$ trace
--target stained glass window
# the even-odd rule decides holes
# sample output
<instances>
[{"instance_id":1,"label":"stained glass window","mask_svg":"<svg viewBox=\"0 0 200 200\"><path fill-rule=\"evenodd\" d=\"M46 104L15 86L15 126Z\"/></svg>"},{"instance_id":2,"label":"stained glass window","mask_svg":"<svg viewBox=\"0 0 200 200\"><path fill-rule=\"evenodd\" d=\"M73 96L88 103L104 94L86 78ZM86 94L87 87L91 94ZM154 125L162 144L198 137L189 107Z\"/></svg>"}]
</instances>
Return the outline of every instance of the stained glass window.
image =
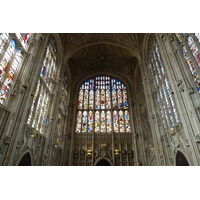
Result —
<instances>
[{"instance_id":1,"label":"stained glass window","mask_svg":"<svg viewBox=\"0 0 200 200\"><path fill-rule=\"evenodd\" d=\"M30 39L33 34L29 33L16 33L16 35L23 47L26 49L28 48L30 41Z\"/></svg>"},{"instance_id":2,"label":"stained glass window","mask_svg":"<svg viewBox=\"0 0 200 200\"><path fill-rule=\"evenodd\" d=\"M48 123L48 115L50 107L50 101L53 91L53 82L55 81L56 67L56 44L55 39L51 36L49 41L49 45L48 45L43 63L41 67L40 75L34 96L32 105L30 111L27 123L29 124L38 131L43 134Z\"/></svg>"},{"instance_id":3,"label":"stained glass window","mask_svg":"<svg viewBox=\"0 0 200 200\"><path fill-rule=\"evenodd\" d=\"M5 102L9 94L11 88L13 84L14 78L17 74L20 69L22 58L22 50L17 47L17 45L16 40L12 39L9 38L9 34L5 33L2 33L0 36L0 82L0 102L1 104L5 104Z\"/></svg>"},{"instance_id":4,"label":"stained glass window","mask_svg":"<svg viewBox=\"0 0 200 200\"><path fill-rule=\"evenodd\" d=\"M177 113L173 98L171 94L170 89L163 64L160 53L159 52L159 47L155 44L151 44L153 45L152 50L153 48L153 51L150 57L150 61L149 65L151 73L153 79L153 85L156 90L157 91L156 96L159 112L160 112L161 120L163 122L163 126L165 130L168 130L178 122L179 122L178 114Z\"/></svg>"},{"instance_id":5,"label":"stained glass window","mask_svg":"<svg viewBox=\"0 0 200 200\"><path fill-rule=\"evenodd\" d=\"M91 133L89 132L103 133L120 132L122 133L127 132L131 132L129 112L128 97L126 86L120 81L116 79L106 76L97 76L97 77L90 79L82 84L79 91L78 100L78 107L76 127L76 132L79 133Z\"/></svg>"},{"instance_id":6,"label":"stained glass window","mask_svg":"<svg viewBox=\"0 0 200 200\"><path fill-rule=\"evenodd\" d=\"M7 33L0 33L0 56L2 54L3 50L4 50L9 37L9 34Z\"/></svg>"},{"instance_id":7,"label":"stained glass window","mask_svg":"<svg viewBox=\"0 0 200 200\"><path fill-rule=\"evenodd\" d=\"M184 34L182 35L178 33L175 35L179 44L182 42L182 47L181 45L182 53L182 54L190 71L197 89L200 94L200 75L198 74L194 64L192 61L186 48L186 44L188 46L193 56L195 61L196 61L197 67L200 68L200 52L192 36L187 36L187 44L181 39L181 35L183 38ZM200 42L200 34L198 33L196 33L194 37L196 36L198 41Z\"/></svg>"}]
</instances>

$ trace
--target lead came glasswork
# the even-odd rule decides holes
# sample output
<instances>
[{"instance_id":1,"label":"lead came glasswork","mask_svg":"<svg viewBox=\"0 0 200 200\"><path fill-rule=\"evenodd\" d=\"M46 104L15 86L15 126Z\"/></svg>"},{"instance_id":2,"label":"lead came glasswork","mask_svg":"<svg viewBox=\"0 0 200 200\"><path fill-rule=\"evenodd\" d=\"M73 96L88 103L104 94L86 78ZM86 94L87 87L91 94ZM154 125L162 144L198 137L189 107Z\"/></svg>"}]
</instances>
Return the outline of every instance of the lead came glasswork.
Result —
<instances>
[{"instance_id":1,"label":"lead came glasswork","mask_svg":"<svg viewBox=\"0 0 200 200\"><path fill-rule=\"evenodd\" d=\"M97 77L90 79L82 84L79 91L78 102L78 110L76 128L77 133L83 132L81 133L92 132L101 133L122 132L120 133L127 132L131 132L130 122L128 108L129 110L128 97L127 91L125 85L118 80L111 78L107 76L97 76ZM83 113L83 115L80 119L80 114L81 110ZM86 112L88 121L86 123ZM84 100L84 107L82 105ZM94 122L94 128L92 127Z\"/></svg>"},{"instance_id":2,"label":"lead came glasswork","mask_svg":"<svg viewBox=\"0 0 200 200\"><path fill-rule=\"evenodd\" d=\"M5 49L5 47L9 37L9 34L7 33L1 33L0 36L0 56Z\"/></svg>"},{"instance_id":3,"label":"lead came glasswork","mask_svg":"<svg viewBox=\"0 0 200 200\"><path fill-rule=\"evenodd\" d=\"M158 104L159 112L160 112L161 120L163 123L164 130L167 131L177 123L179 122L179 120L178 115L176 111L175 106L172 95L171 94L164 68L163 64L161 60L161 56L159 52L159 49L157 45L153 44L153 51L152 53L149 61L150 61L149 65L153 80L154 84L154 86L157 92L156 96L156 100Z\"/></svg>"},{"instance_id":4,"label":"lead came glasswork","mask_svg":"<svg viewBox=\"0 0 200 200\"><path fill-rule=\"evenodd\" d=\"M56 58L57 54L56 45L55 39L51 36L50 37L48 47L47 46L46 52L40 72L40 78L37 85L32 105L30 110L29 117L27 121L28 124L30 125L42 134L46 133L45 132L45 128L47 125L49 121L48 119L48 115L50 107L50 102L54 87L53 86L53 82L55 82L56 66ZM80 128L78 122L77 123L77 132Z\"/></svg>"},{"instance_id":5,"label":"lead came glasswork","mask_svg":"<svg viewBox=\"0 0 200 200\"><path fill-rule=\"evenodd\" d=\"M197 46L192 37L193 36L187 36L187 44L184 43L181 38L181 35L180 33L175 34L175 35L179 44L182 42L181 48L182 52L182 54L190 71L195 84L198 91L200 94L200 75L198 74L193 62L192 61L186 48L185 45L188 45L189 49L190 49L193 56L195 60L198 67L199 69L200 67L200 52ZM198 41L200 42L200 35L199 33L195 33L195 37L196 36ZM185 34L182 35L184 37Z\"/></svg>"}]
</instances>

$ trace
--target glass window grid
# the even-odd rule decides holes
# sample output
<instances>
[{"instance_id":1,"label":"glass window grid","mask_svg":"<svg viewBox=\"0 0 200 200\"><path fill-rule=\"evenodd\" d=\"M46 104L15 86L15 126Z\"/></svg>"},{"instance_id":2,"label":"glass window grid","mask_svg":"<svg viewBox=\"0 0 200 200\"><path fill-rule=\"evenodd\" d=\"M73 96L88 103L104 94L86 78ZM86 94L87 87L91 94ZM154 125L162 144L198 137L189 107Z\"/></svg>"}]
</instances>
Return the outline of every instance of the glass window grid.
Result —
<instances>
[{"instance_id":1,"label":"glass window grid","mask_svg":"<svg viewBox=\"0 0 200 200\"><path fill-rule=\"evenodd\" d=\"M74 132L81 133L99 133L126 132L131 132L130 125L130 120L128 108L128 100L127 91L125 85L118 80L107 76L97 76L97 77L90 79L82 84L79 91L78 102L78 110L77 114L76 131Z\"/></svg>"},{"instance_id":2,"label":"glass window grid","mask_svg":"<svg viewBox=\"0 0 200 200\"><path fill-rule=\"evenodd\" d=\"M186 34L176 33L175 35L180 46L181 46L182 54L184 58L189 70L192 77L195 85L199 93L200 93L200 76L199 72L200 66L200 52L198 46L199 46L198 42L200 42L200 34L198 33L193 34L195 35L190 35ZM186 37L186 40L184 40L184 37ZM196 39L197 43L195 41ZM189 53L188 51L189 49Z\"/></svg>"},{"instance_id":3,"label":"glass window grid","mask_svg":"<svg viewBox=\"0 0 200 200\"><path fill-rule=\"evenodd\" d=\"M45 132L45 128L48 124L48 117L50 108L50 104L51 98L53 94L53 83L55 78L56 70L56 50L55 39L52 38L52 35L49 40L49 44L47 48L41 69L39 78L31 107L27 122L30 125L42 134L46 133Z\"/></svg>"},{"instance_id":4,"label":"glass window grid","mask_svg":"<svg viewBox=\"0 0 200 200\"><path fill-rule=\"evenodd\" d=\"M11 37L9 33L1 33L0 36L0 104L4 104L5 105L9 98L8 99L12 86L13 88L13 83L17 76L21 67L23 56L22 51L26 51L22 48L21 50L17 45L17 41Z\"/></svg>"},{"instance_id":5,"label":"glass window grid","mask_svg":"<svg viewBox=\"0 0 200 200\"><path fill-rule=\"evenodd\" d=\"M162 59L159 52L159 46L154 43L150 45L152 45L152 50L150 54L150 58L149 63L150 72L153 82L153 86L156 92L156 96L157 100L158 110L160 114L161 120L163 124L164 131L167 131L177 123L179 122L178 114L177 113L172 95L171 94L169 86L165 72L163 65Z\"/></svg>"}]
</instances>

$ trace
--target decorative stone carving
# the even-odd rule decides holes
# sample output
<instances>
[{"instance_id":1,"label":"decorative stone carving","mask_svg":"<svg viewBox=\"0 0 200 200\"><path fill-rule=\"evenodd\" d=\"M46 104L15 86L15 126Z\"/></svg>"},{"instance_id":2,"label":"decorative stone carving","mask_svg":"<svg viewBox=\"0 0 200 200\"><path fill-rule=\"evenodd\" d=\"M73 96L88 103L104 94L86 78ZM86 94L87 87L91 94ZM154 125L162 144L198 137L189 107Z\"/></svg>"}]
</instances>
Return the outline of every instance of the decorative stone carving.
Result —
<instances>
[{"instance_id":1,"label":"decorative stone carving","mask_svg":"<svg viewBox=\"0 0 200 200\"><path fill-rule=\"evenodd\" d=\"M200 134L199 134L195 136L195 139L196 143L200 143Z\"/></svg>"}]
</instances>

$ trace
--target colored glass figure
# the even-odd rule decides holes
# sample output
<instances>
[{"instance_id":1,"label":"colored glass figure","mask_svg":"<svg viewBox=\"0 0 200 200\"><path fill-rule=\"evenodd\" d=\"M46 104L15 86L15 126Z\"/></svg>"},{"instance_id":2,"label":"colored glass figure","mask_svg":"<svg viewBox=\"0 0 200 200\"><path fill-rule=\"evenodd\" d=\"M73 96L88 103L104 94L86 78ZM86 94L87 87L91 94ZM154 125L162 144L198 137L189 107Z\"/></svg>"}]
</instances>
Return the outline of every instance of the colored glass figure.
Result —
<instances>
[{"instance_id":1,"label":"colored glass figure","mask_svg":"<svg viewBox=\"0 0 200 200\"><path fill-rule=\"evenodd\" d=\"M112 105L113 109L116 109L117 107L117 97L116 90L112 90Z\"/></svg>"},{"instance_id":2,"label":"colored glass figure","mask_svg":"<svg viewBox=\"0 0 200 200\"><path fill-rule=\"evenodd\" d=\"M109 111L107 111L106 123L107 125L107 131L108 133L112 132L112 127L111 116L111 112Z\"/></svg>"},{"instance_id":3,"label":"colored glass figure","mask_svg":"<svg viewBox=\"0 0 200 200\"><path fill-rule=\"evenodd\" d=\"M101 109L105 109L105 92L104 87L102 91L101 89Z\"/></svg>"},{"instance_id":4,"label":"colored glass figure","mask_svg":"<svg viewBox=\"0 0 200 200\"><path fill-rule=\"evenodd\" d=\"M82 132L85 133L87 132L87 111L85 111L83 112L82 123Z\"/></svg>"},{"instance_id":5,"label":"colored glass figure","mask_svg":"<svg viewBox=\"0 0 200 200\"><path fill-rule=\"evenodd\" d=\"M98 132L96 133L100 132L100 115L99 111L96 111L95 114L95 132Z\"/></svg>"},{"instance_id":6,"label":"colored glass figure","mask_svg":"<svg viewBox=\"0 0 200 200\"><path fill-rule=\"evenodd\" d=\"M83 103L83 90L80 90L79 93L78 105L78 109L82 109Z\"/></svg>"},{"instance_id":7,"label":"colored glass figure","mask_svg":"<svg viewBox=\"0 0 200 200\"><path fill-rule=\"evenodd\" d=\"M110 90L107 89L106 92L106 109L111 109L111 103Z\"/></svg>"},{"instance_id":8,"label":"colored glass figure","mask_svg":"<svg viewBox=\"0 0 200 200\"><path fill-rule=\"evenodd\" d=\"M117 111L114 111L113 114L113 122L114 132L119 132L119 126L118 123L119 125L118 120L118 115Z\"/></svg>"},{"instance_id":9,"label":"colored glass figure","mask_svg":"<svg viewBox=\"0 0 200 200\"><path fill-rule=\"evenodd\" d=\"M124 124L125 126L124 122L124 118L123 111L120 110L119 113L119 126L120 132L125 132L125 131Z\"/></svg>"},{"instance_id":10,"label":"colored glass figure","mask_svg":"<svg viewBox=\"0 0 200 200\"><path fill-rule=\"evenodd\" d=\"M89 95L89 109L93 109L94 93L94 91L92 90L90 90Z\"/></svg>"},{"instance_id":11,"label":"colored glass figure","mask_svg":"<svg viewBox=\"0 0 200 200\"><path fill-rule=\"evenodd\" d=\"M104 132L102 133L106 132L106 120L105 111L102 111L101 114L101 132Z\"/></svg>"},{"instance_id":12,"label":"colored glass figure","mask_svg":"<svg viewBox=\"0 0 200 200\"><path fill-rule=\"evenodd\" d=\"M2 80L8 65L11 61L11 57L13 54L16 48L16 42L15 40L11 40L7 49L0 63L0 81Z\"/></svg>"},{"instance_id":13,"label":"colored glass figure","mask_svg":"<svg viewBox=\"0 0 200 200\"><path fill-rule=\"evenodd\" d=\"M78 111L77 117L76 128L76 132L80 133L81 131L81 124L82 112L80 111Z\"/></svg>"},{"instance_id":14,"label":"colored glass figure","mask_svg":"<svg viewBox=\"0 0 200 200\"><path fill-rule=\"evenodd\" d=\"M28 46L29 41L32 34L30 33L16 33L16 35L20 42L24 48L27 48Z\"/></svg>"},{"instance_id":15,"label":"colored glass figure","mask_svg":"<svg viewBox=\"0 0 200 200\"><path fill-rule=\"evenodd\" d=\"M93 90L94 88L94 79L90 79L90 89Z\"/></svg>"},{"instance_id":16,"label":"colored glass figure","mask_svg":"<svg viewBox=\"0 0 200 200\"><path fill-rule=\"evenodd\" d=\"M196 45L192 37L190 35L188 38L188 45L196 61L199 68L200 68L200 54L199 50Z\"/></svg>"},{"instance_id":17,"label":"colored glass figure","mask_svg":"<svg viewBox=\"0 0 200 200\"><path fill-rule=\"evenodd\" d=\"M91 111L89 111L88 116L88 132L93 132L93 112Z\"/></svg>"},{"instance_id":18,"label":"colored glass figure","mask_svg":"<svg viewBox=\"0 0 200 200\"><path fill-rule=\"evenodd\" d=\"M125 131L127 132L131 132L130 125L129 111L128 113L127 109L124 113L125 123Z\"/></svg>"},{"instance_id":19,"label":"colored glass figure","mask_svg":"<svg viewBox=\"0 0 200 200\"><path fill-rule=\"evenodd\" d=\"M50 44L47 49L44 61L43 60L43 65L41 71L40 70L40 75L43 79L50 91L52 92L53 84L52 84L55 78L56 62L55 52L52 44Z\"/></svg>"},{"instance_id":20,"label":"colored glass figure","mask_svg":"<svg viewBox=\"0 0 200 200\"><path fill-rule=\"evenodd\" d=\"M159 78L161 80L162 79L161 74L160 68L158 62L157 55L156 57L157 53L156 51L153 56L154 60L153 64L154 66L154 68L156 72L157 76L156 75L157 83Z\"/></svg>"},{"instance_id":21,"label":"colored glass figure","mask_svg":"<svg viewBox=\"0 0 200 200\"><path fill-rule=\"evenodd\" d=\"M100 91L98 90L96 90L95 95L95 109L100 109Z\"/></svg>"},{"instance_id":22,"label":"colored glass figure","mask_svg":"<svg viewBox=\"0 0 200 200\"><path fill-rule=\"evenodd\" d=\"M0 56L5 49L5 47L8 41L9 35L8 33L1 33L0 36Z\"/></svg>"},{"instance_id":23,"label":"colored glass figure","mask_svg":"<svg viewBox=\"0 0 200 200\"><path fill-rule=\"evenodd\" d=\"M127 92L124 88L123 91L123 97L124 109L128 109L128 103Z\"/></svg>"},{"instance_id":24,"label":"colored glass figure","mask_svg":"<svg viewBox=\"0 0 200 200\"><path fill-rule=\"evenodd\" d=\"M122 97L122 93L121 89L119 89L117 90L118 102L118 108L121 109L123 108Z\"/></svg>"},{"instance_id":25,"label":"colored glass figure","mask_svg":"<svg viewBox=\"0 0 200 200\"><path fill-rule=\"evenodd\" d=\"M19 65L21 61L22 57L21 51L19 48L16 53L9 70L6 78L3 84L3 86L0 92L0 103L2 103L2 105L5 101L9 91L10 91L10 88L13 82L14 75L19 71Z\"/></svg>"},{"instance_id":26,"label":"colored glass figure","mask_svg":"<svg viewBox=\"0 0 200 200\"><path fill-rule=\"evenodd\" d=\"M83 108L86 109L88 109L88 99L89 93L88 95L88 90L86 89L84 93L84 104Z\"/></svg>"}]
</instances>

